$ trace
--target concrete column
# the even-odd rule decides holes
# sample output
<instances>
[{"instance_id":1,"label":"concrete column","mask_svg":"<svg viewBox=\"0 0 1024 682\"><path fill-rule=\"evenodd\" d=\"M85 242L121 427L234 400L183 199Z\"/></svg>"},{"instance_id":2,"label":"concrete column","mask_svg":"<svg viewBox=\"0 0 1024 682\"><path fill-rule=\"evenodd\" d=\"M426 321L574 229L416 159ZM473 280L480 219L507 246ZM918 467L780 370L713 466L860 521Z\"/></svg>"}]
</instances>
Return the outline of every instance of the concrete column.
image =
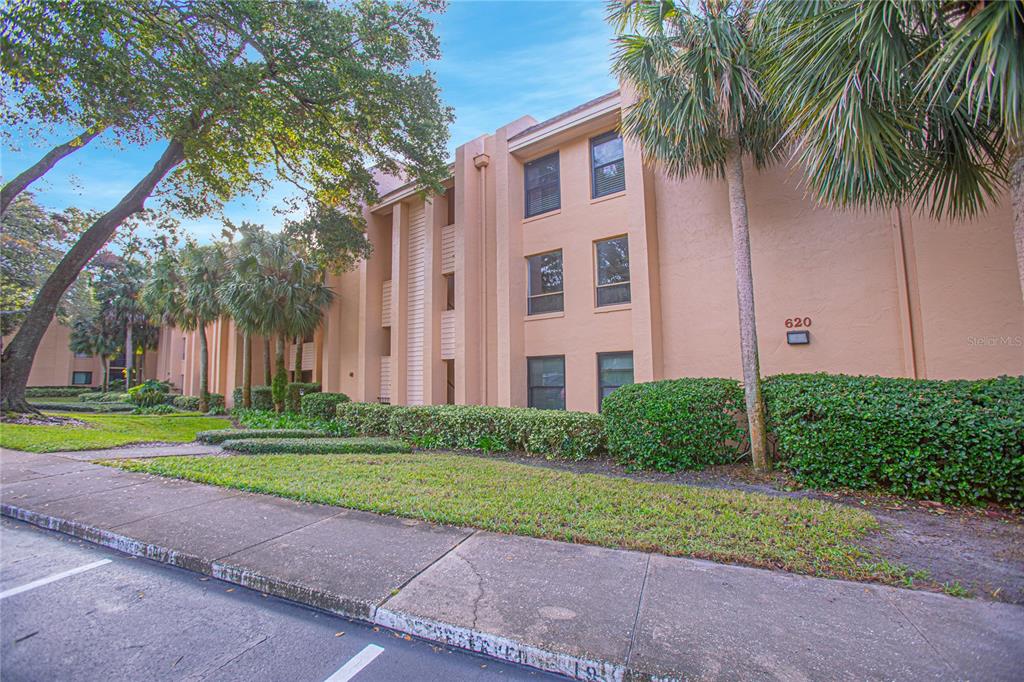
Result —
<instances>
[{"instance_id":1,"label":"concrete column","mask_svg":"<svg viewBox=\"0 0 1024 682\"><path fill-rule=\"evenodd\" d=\"M456 152L455 177L456 258L455 273L456 342L455 363L455 400L457 404L481 404L484 400L481 384L482 370L481 321L484 317L482 310L484 304L482 271L483 253L482 235L485 223L480 191L481 183L473 159L484 151L484 138L480 137L458 148Z\"/></svg>"},{"instance_id":2,"label":"concrete column","mask_svg":"<svg viewBox=\"0 0 1024 682\"><path fill-rule=\"evenodd\" d=\"M522 164L508 153L509 126L497 131L495 143L496 148L493 169L495 189L495 244L496 276L495 280L496 316L496 375L493 380L496 390L496 404L503 406L526 406L524 337L523 320L525 313L525 268L523 260L522 231L522 211L523 197Z\"/></svg>"},{"instance_id":3,"label":"concrete column","mask_svg":"<svg viewBox=\"0 0 1024 682\"><path fill-rule=\"evenodd\" d=\"M656 200L652 171L644 165L640 147L626 138L624 145L624 158L626 174L626 200L629 206L627 231L629 248L631 292L634 377L636 382L646 382L662 378L662 333L660 295L660 277L656 215Z\"/></svg>"},{"instance_id":4,"label":"concrete column","mask_svg":"<svg viewBox=\"0 0 1024 682\"><path fill-rule=\"evenodd\" d=\"M391 315L391 366L392 372L391 403L403 405L407 403L406 388L407 369L406 354L407 345L406 332L408 296L407 287L408 247L408 227L409 211L407 203L399 202L394 206L392 216L391 257L392 304Z\"/></svg>"},{"instance_id":5,"label":"concrete column","mask_svg":"<svg viewBox=\"0 0 1024 682\"><path fill-rule=\"evenodd\" d=\"M443 197L432 197L426 200L425 213L426 243L425 245L424 310L423 370L424 392L424 404L444 404L446 400L446 377L444 364L440 357L441 331L441 317L445 304L444 282L441 273L441 230L445 225L447 217L446 202Z\"/></svg>"},{"instance_id":6,"label":"concrete column","mask_svg":"<svg viewBox=\"0 0 1024 682\"><path fill-rule=\"evenodd\" d=\"M389 278L392 265L392 215L378 216L367 211L363 214L367 225L367 235L373 245L373 253L369 259L360 262L358 269L359 293L357 314L354 323L358 325L357 342L357 366L356 370L354 400L376 403L380 394L380 357L385 351L385 331L382 325L382 283ZM336 328L332 328L328 353L335 353Z\"/></svg>"}]
</instances>

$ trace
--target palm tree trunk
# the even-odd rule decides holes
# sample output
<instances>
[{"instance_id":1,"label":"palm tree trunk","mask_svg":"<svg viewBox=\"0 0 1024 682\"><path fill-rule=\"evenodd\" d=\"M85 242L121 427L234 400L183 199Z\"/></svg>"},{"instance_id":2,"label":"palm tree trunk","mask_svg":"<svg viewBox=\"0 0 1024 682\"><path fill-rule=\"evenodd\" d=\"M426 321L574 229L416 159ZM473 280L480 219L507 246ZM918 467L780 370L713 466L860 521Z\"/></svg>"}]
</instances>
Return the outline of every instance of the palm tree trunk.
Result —
<instances>
[{"instance_id":1,"label":"palm tree trunk","mask_svg":"<svg viewBox=\"0 0 1024 682\"><path fill-rule=\"evenodd\" d=\"M738 144L734 143L732 149L727 155L725 173L728 184L737 288L743 380L753 466L759 470L769 469L771 464L767 451L764 405L761 390L758 353L747 204L745 193L742 157Z\"/></svg>"},{"instance_id":2,"label":"palm tree trunk","mask_svg":"<svg viewBox=\"0 0 1024 682\"><path fill-rule=\"evenodd\" d=\"M31 412L24 395L30 369L43 336L53 318L61 298L88 262L109 240L118 227L129 217L144 210L144 203L162 179L184 160L184 145L175 139L170 143L149 173L110 211L102 216L87 229L67 253L44 283L14 338L7 344L0 359L0 411Z\"/></svg>"},{"instance_id":3,"label":"palm tree trunk","mask_svg":"<svg viewBox=\"0 0 1024 682\"><path fill-rule=\"evenodd\" d=\"M198 331L200 346L200 369L199 386L200 394L199 407L200 411L204 413L209 411L208 370L209 359L208 352L208 343L206 333L206 324L200 324Z\"/></svg>"},{"instance_id":4,"label":"palm tree trunk","mask_svg":"<svg viewBox=\"0 0 1024 682\"><path fill-rule=\"evenodd\" d=\"M295 358L293 377L293 381L297 383L301 382L303 367L302 368L303 345L303 337L297 337L295 344Z\"/></svg>"},{"instance_id":5,"label":"palm tree trunk","mask_svg":"<svg viewBox=\"0 0 1024 682\"><path fill-rule=\"evenodd\" d=\"M0 218L4 215L15 198L31 184L52 169L55 164L73 152L83 147L104 130L103 126L97 126L81 133L67 142L55 146L33 165L15 177L0 190Z\"/></svg>"},{"instance_id":6,"label":"palm tree trunk","mask_svg":"<svg viewBox=\"0 0 1024 682\"><path fill-rule=\"evenodd\" d=\"M107 393L109 389L109 362L106 357L101 358L102 376L102 392Z\"/></svg>"},{"instance_id":7,"label":"palm tree trunk","mask_svg":"<svg viewBox=\"0 0 1024 682\"><path fill-rule=\"evenodd\" d=\"M279 334L276 339L275 358L276 362L275 375L271 383L273 387L272 392L275 405L275 411L281 414L284 410L284 406L287 377L287 373L285 363L285 338L283 334ZM279 386L282 382L286 386Z\"/></svg>"},{"instance_id":8,"label":"palm tree trunk","mask_svg":"<svg viewBox=\"0 0 1024 682\"><path fill-rule=\"evenodd\" d=\"M126 327L125 352L125 363L126 389L133 387L134 352L133 343L133 331L131 322L127 322Z\"/></svg>"},{"instance_id":9,"label":"palm tree trunk","mask_svg":"<svg viewBox=\"0 0 1024 682\"><path fill-rule=\"evenodd\" d=\"M243 334L243 345L242 368L243 374L242 407L246 409L251 409L252 369L251 345L252 346L250 334L247 332Z\"/></svg>"},{"instance_id":10,"label":"palm tree trunk","mask_svg":"<svg viewBox=\"0 0 1024 682\"><path fill-rule=\"evenodd\" d=\"M263 357L265 386L270 386L272 382L272 368L271 364L272 360L271 349L271 343L269 335L264 337L263 344Z\"/></svg>"},{"instance_id":11,"label":"palm tree trunk","mask_svg":"<svg viewBox=\"0 0 1024 682\"><path fill-rule=\"evenodd\" d=\"M1024 143L1017 146L1016 157L1012 160L1011 175L1011 193L1014 212L1014 238L1020 287L1023 300L1024 298Z\"/></svg>"}]
</instances>

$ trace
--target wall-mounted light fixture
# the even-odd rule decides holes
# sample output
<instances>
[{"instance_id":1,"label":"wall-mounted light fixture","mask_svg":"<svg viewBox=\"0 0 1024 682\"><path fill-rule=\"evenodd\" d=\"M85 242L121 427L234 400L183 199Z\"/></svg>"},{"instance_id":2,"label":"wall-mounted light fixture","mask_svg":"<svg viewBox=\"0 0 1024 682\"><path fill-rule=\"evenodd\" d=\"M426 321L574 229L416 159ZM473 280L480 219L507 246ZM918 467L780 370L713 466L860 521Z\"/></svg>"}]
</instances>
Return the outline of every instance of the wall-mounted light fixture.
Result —
<instances>
[{"instance_id":1,"label":"wall-mounted light fixture","mask_svg":"<svg viewBox=\"0 0 1024 682\"><path fill-rule=\"evenodd\" d=\"M787 343L790 345L805 345L810 343L810 332L806 330L800 330L796 331L787 331Z\"/></svg>"}]
</instances>

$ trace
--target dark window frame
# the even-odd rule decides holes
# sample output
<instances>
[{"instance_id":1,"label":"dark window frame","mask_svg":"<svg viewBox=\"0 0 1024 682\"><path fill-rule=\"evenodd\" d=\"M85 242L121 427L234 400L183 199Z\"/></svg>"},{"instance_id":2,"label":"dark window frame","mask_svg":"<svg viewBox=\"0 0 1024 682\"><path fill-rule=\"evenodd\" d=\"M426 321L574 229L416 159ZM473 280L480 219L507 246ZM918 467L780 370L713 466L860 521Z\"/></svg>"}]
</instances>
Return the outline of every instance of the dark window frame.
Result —
<instances>
[{"instance_id":1,"label":"dark window frame","mask_svg":"<svg viewBox=\"0 0 1024 682\"><path fill-rule=\"evenodd\" d=\"M525 163L523 167L524 213L524 219L531 218L549 213L553 211L560 210L561 206L560 175L560 160L559 151L555 151ZM539 189L553 184L557 189L558 199L555 206L532 213L530 211L530 193L531 189ZM543 162L548 160L553 157L556 159L556 166L555 179L553 183L549 182L534 188L529 187L529 170L533 167Z\"/></svg>"},{"instance_id":2,"label":"dark window frame","mask_svg":"<svg viewBox=\"0 0 1024 682\"><path fill-rule=\"evenodd\" d=\"M75 386L79 386L92 385L93 381L92 377L93 373L92 371L73 371L71 379L71 385ZM76 375L85 375L87 380L83 382L76 382L75 379Z\"/></svg>"},{"instance_id":3,"label":"dark window frame","mask_svg":"<svg viewBox=\"0 0 1024 682\"><path fill-rule=\"evenodd\" d=\"M527 280L527 312L528 316L549 314L564 313L565 277L565 271L564 254L562 249L555 249L526 256ZM531 259L549 255L558 253L560 258L562 276L561 281L562 288L556 292L547 292L533 293L533 284L531 274ZM561 296L561 304L558 310L549 310L534 312L532 304L535 299L550 298L550 297Z\"/></svg>"},{"instance_id":4,"label":"dark window frame","mask_svg":"<svg viewBox=\"0 0 1024 682\"><path fill-rule=\"evenodd\" d=\"M594 148L599 145L617 138L621 139L621 135L615 129L590 138L589 145L590 161L591 199L596 199L621 193L626 191L625 174L624 151L622 156L619 159L603 163L599 165L595 164ZM597 175L599 170L617 163L621 163L622 167L622 187L602 194L598 194L597 184Z\"/></svg>"},{"instance_id":5,"label":"dark window frame","mask_svg":"<svg viewBox=\"0 0 1024 682\"><path fill-rule=\"evenodd\" d=\"M594 287L594 301L595 307L606 307L631 304L631 266L629 252L629 241L627 233L593 241ZM610 241L625 240L628 280L606 284L601 284L600 263L598 253L599 245ZM604 288L624 287L628 293L627 300L608 303L602 303L600 299L600 290Z\"/></svg>"},{"instance_id":6,"label":"dark window frame","mask_svg":"<svg viewBox=\"0 0 1024 682\"><path fill-rule=\"evenodd\" d=\"M455 273L450 273L442 275L445 287L445 310L450 311L455 310Z\"/></svg>"},{"instance_id":7,"label":"dark window frame","mask_svg":"<svg viewBox=\"0 0 1024 682\"><path fill-rule=\"evenodd\" d=\"M526 358L527 362L526 370L528 407L535 408L533 393L535 389L546 389L557 388L561 389L561 400L562 404L561 408L537 408L540 409L566 409L566 370L565 355L545 355L541 356L530 356ZM531 375L530 366L532 361L550 360L557 359L561 360L562 366L562 383L560 386L552 385L532 386L531 382Z\"/></svg>"},{"instance_id":8,"label":"dark window frame","mask_svg":"<svg viewBox=\"0 0 1024 682\"><path fill-rule=\"evenodd\" d=\"M604 397L604 389L610 387L614 390L617 388L627 384L620 384L613 386L609 384L606 386L602 380L602 372L601 361L605 358L617 356L629 356L634 375L634 379L633 383L635 383L635 368L633 351L611 351L607 352L600 352L596 354L597 382L597 398L598 402L597 407L600 413Z\"/></svg>"}]
</instances>

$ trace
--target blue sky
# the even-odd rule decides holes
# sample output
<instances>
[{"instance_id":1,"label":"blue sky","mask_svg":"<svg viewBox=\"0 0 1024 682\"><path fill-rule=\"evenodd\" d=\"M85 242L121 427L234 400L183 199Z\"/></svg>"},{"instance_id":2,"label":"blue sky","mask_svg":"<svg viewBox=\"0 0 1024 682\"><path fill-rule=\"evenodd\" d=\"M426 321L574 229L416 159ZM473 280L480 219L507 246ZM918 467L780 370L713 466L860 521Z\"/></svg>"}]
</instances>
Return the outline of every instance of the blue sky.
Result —
<instances>
[{"instance_id":1,"label":"blue sky","mask_svg":"<svg viewBox=\"0 0 1024 682\"><path fill-rule=\"evenodd\" d=\"M503 0L454 0L435 24L442 43L443 58L429 67L436 72L444 100L455 109L456 120L451 129L451 148L529 113L540 121L614 89L617 85L609 73L611 31L604 21L605 0ZM64 160L31 189L41 204L57 210L69 206L98 210L110 209L154 163L163 144L142 148L114 148L94 143ZM263 197L241 197L228 204L225 213L234 221L251 220L277 230L284 218L272 212L292 190L282 182ZM37 159L54 139L32 140L22 137L4 145L0 166L4 178L12 177ZM221 223L216 215L200 220L182 220L183 228L204 241L220 233Z\"/></svg>"}]
</instances>

